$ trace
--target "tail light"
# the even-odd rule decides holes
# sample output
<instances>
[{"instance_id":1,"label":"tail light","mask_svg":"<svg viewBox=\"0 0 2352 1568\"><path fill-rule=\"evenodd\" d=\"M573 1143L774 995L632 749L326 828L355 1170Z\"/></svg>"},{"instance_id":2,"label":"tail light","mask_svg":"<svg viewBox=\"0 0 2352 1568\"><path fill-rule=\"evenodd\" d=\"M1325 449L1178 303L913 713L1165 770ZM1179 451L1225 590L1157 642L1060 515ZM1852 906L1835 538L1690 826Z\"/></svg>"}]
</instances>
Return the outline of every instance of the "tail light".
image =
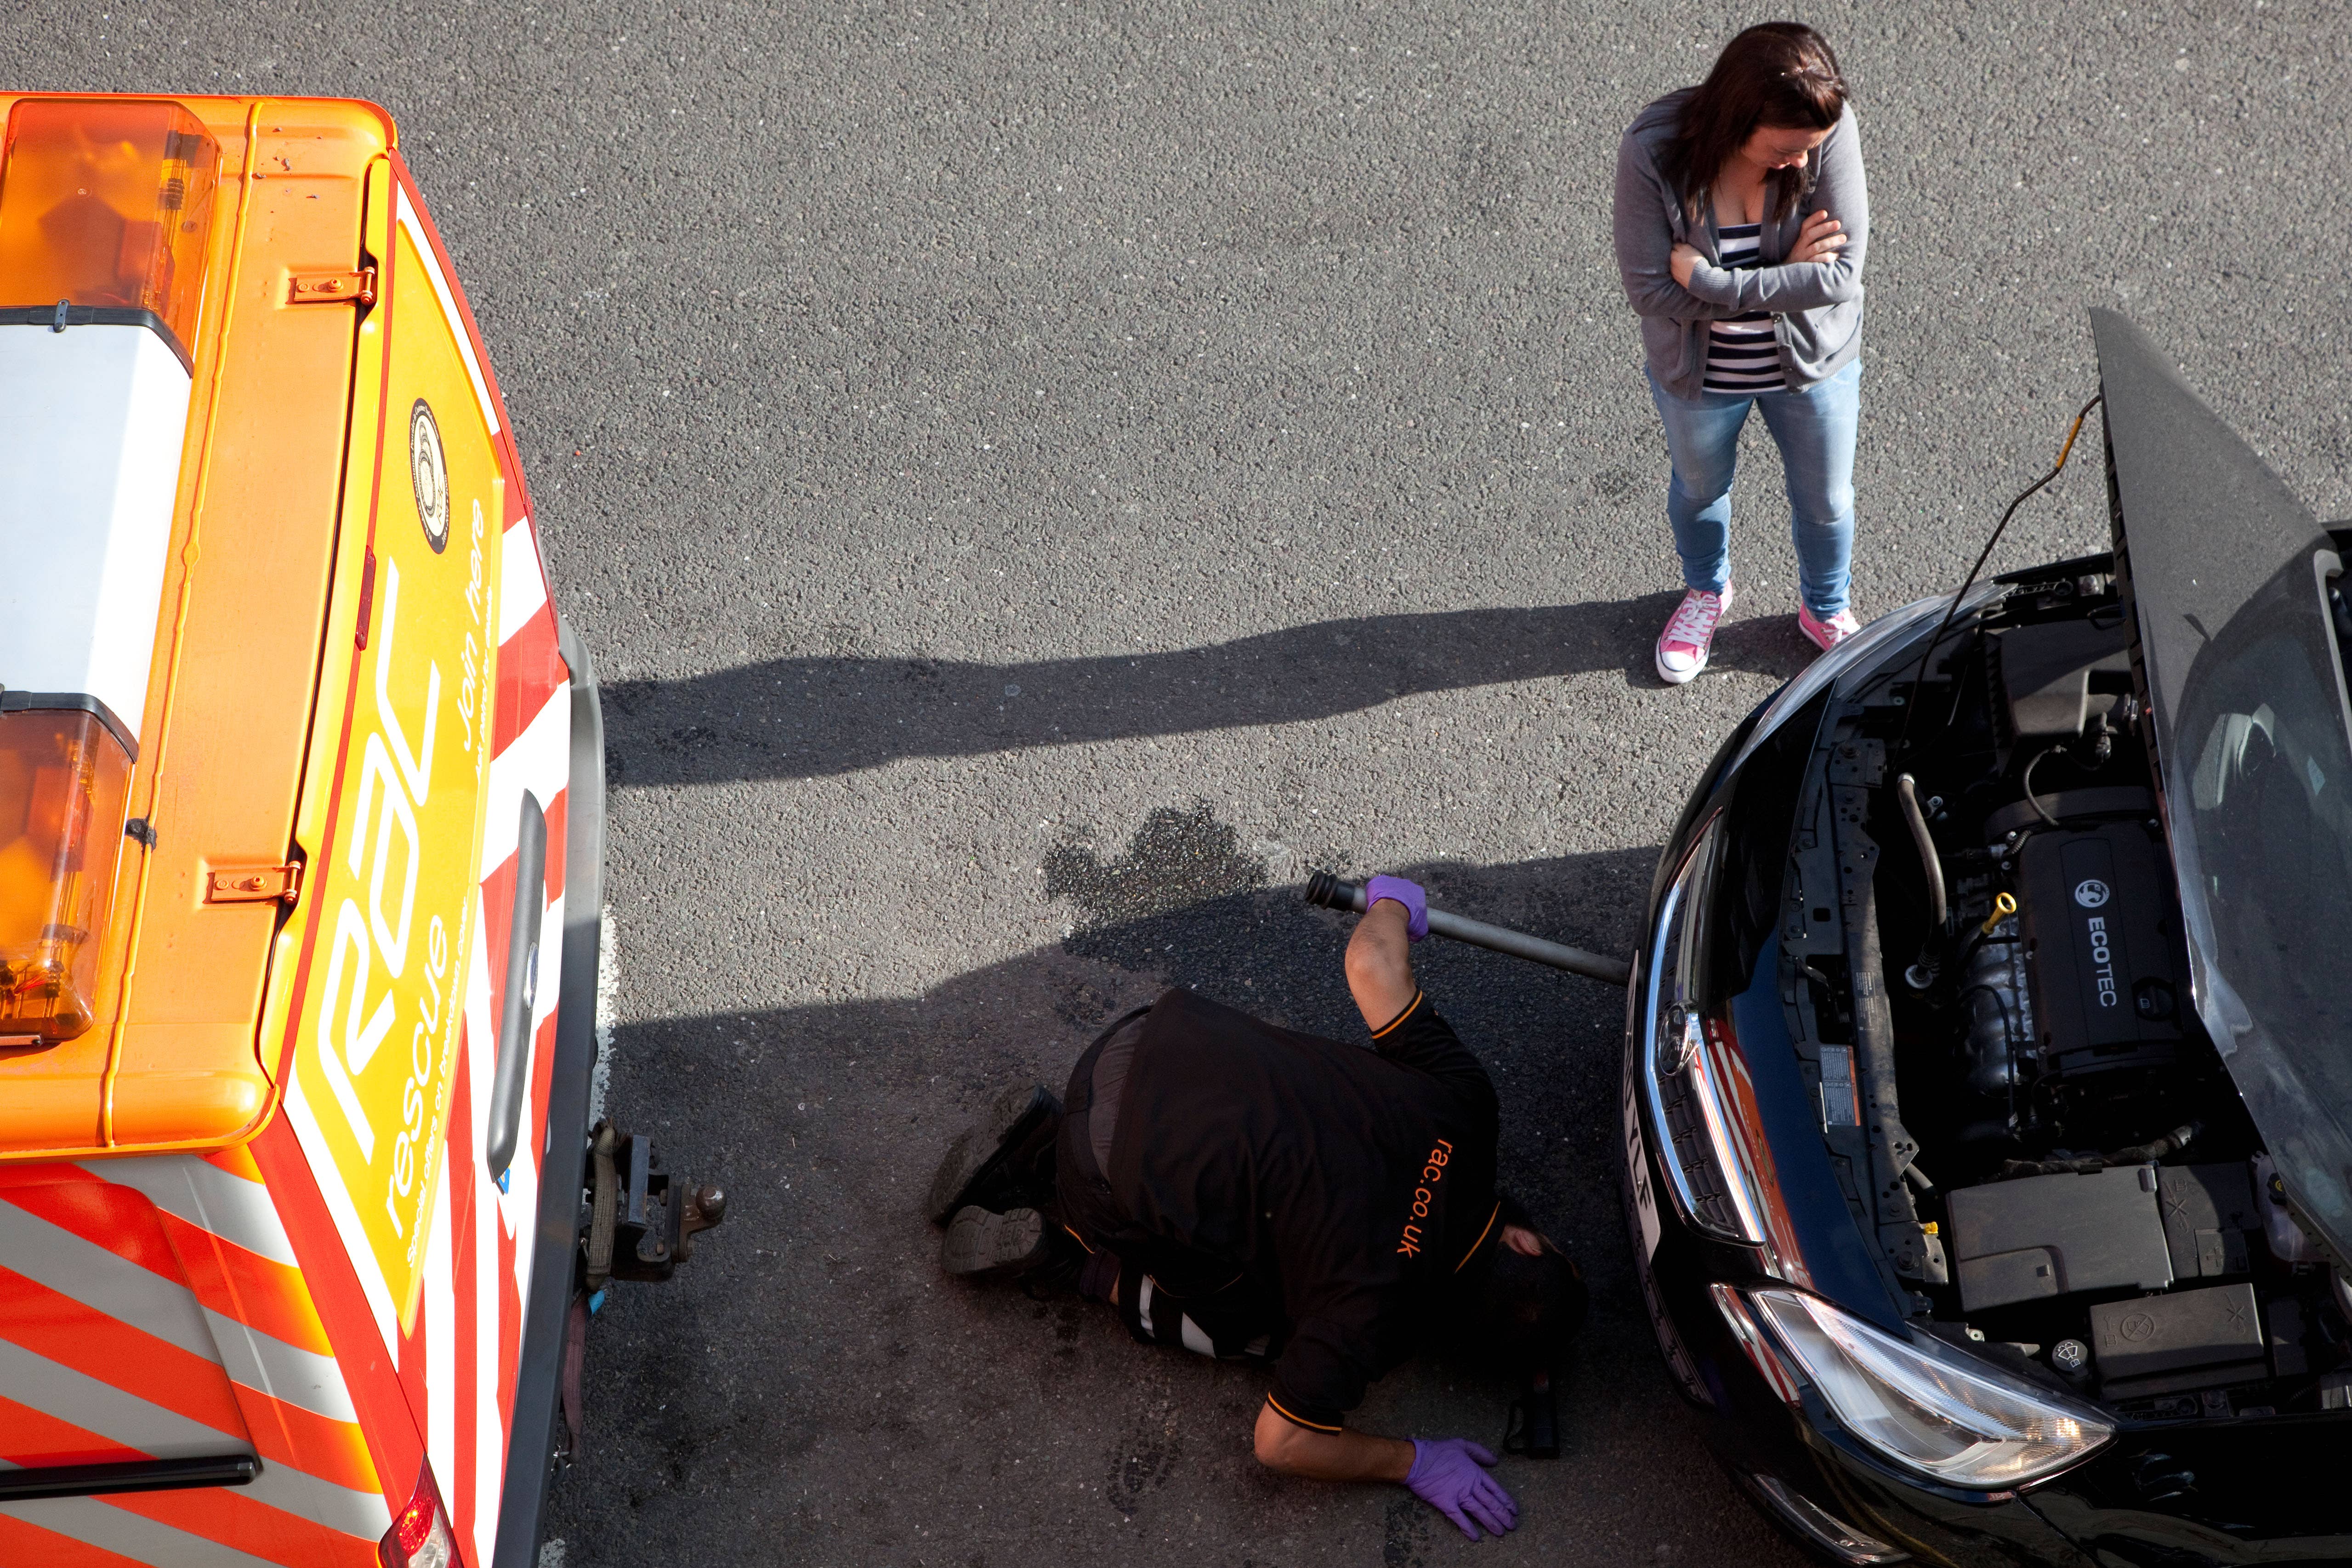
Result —
<instances>
[{"instance_id":1,"label":"tail light","mask_svg":"<svg viewBox=\"0 0 2352 1568\"><path fill-rule=\"evenodd\" d=\"M131 762L121 743L93 712L69 710L0 710L0 1045L52 1045L84 1034L95 1021L100 952L124 839L124 810Z\"/></svg>"},{"instance_id":2,"label":"tail light","mask_svg":"<svg viewBox=\"0 0 2352 1568\"><path fill-rule=\"evenodd\" d=\"M172 101L26 99L11 110L0 163L0 310L58 304L152 314L185 360L197 323L219 164L218 144L187 109Z\"/></svg>"},{"instance_id":3,"label":"tail light","mask_svg":"<svg viewBox=\"0 0 2352 1568\"><path fill-rule=\"evenodd\" d=\"M378 1554L382 1568L456 1568L457 1562L454 1535L428 1462L421 1469L415 1490L379 1544Z\"/></svg>"}]
</instances>

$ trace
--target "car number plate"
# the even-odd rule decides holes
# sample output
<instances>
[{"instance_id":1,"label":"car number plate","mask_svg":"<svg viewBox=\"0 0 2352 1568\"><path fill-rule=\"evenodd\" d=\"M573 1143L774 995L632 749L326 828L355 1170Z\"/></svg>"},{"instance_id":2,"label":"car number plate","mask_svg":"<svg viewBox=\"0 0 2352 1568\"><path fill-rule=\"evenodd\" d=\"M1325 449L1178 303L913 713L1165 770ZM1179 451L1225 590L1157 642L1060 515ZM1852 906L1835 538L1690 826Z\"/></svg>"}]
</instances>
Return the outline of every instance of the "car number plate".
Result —
<instances>
[{"instance_id":1,"label":"car number plate","mask_svg":"<svg viewBox=\"0 0 2352 1568\"><path fill-rule=\"evenodd\" d=\"M1629 1187L1643 1236L1644 1258L1654 1257L1661 1238L1661 1226L1643 1135L1634 1075L1629 1052L1623 1084L1622 1106L1624 1145Z\"/></svg>"}]
</instances>

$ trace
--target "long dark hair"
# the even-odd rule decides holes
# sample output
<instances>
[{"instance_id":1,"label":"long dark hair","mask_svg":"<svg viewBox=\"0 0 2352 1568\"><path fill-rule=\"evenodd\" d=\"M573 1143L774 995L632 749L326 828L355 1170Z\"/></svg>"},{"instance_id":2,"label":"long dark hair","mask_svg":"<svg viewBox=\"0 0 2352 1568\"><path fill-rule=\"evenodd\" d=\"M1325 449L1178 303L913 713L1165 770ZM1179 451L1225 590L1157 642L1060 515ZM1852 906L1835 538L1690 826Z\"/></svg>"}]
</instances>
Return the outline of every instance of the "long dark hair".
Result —
<instances>
[{"instance_id":1,"label":"long dark hair","mask_svg":"<svg viewBox=\"0 0 2352 1568\"><path fill-rule=\"evenodd\" d=\"M1833 128L1843 110L1849 93L1832 49L1817 30L1798 22L1774 22L1754 26L1738 34L1722 52L1706 79L1683 106L1676 133L1662 162L1662 172L1682 195L1695 222L1702 195L1710 188L1724 164L1762 125L1819 131ZM1802 194L1802 170L1774 173L1773 216L1785 218Z\"/></svg>"}]
</instances>

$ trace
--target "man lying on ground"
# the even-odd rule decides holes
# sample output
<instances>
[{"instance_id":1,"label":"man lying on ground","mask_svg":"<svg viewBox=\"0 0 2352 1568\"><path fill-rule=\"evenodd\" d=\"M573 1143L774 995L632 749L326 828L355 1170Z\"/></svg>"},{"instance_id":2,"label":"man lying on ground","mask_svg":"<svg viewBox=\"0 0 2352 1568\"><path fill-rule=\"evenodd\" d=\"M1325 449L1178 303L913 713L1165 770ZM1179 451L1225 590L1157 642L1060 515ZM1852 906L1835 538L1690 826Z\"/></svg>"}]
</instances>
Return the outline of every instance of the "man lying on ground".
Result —
<instances>
[{"instance_id":1,"label":"man lying on ground","mask_svg":"<svg viewBox=\"0 0 2352 1568\"><path fill-rule=\"evenodd\" d=\"M1547 1368L1584 1312L1585 1290L1573 1265L1496 1185L1498 1101L1486 1070L1415 985L1408 950L1428 929L1423 890L1403 879L1378 877L1346 952L1346 978L1371 1036L1370 1049L1278 1028L1179 988L1114 1024L1078 1060L1060 1105L1043 1086L1014 1092L952 1143L929 1192L931 1218L948 1226L941 1261L948 1273L1055 1279L1113 1306L1138 1341L1271 1363L1274 1384L1255 1422L1255 1454L1272 1469L1312 1479L1401 1482L1475 1539L1514 1528L1517 1505L1488 1473L1495 1455L1465 1438L1397 1439L1349 1429L1343 1421L1371 1383L1419 1352L1450 1341L1519 1373Z\"/></svg>"}]
</instances>

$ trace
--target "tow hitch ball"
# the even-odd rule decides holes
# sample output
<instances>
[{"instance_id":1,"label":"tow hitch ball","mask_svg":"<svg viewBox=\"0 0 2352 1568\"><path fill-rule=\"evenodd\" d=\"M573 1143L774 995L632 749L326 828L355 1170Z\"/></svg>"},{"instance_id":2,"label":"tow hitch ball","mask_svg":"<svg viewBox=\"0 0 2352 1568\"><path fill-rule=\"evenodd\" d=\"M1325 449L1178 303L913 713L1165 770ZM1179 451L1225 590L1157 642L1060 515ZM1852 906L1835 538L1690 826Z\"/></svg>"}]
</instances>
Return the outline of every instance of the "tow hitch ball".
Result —
<instances>
[{"instance_id":1,"label":"tow hitch ball","mask_svg":"<svg viewBox=\"0 0 2352 1568\"><path fill-rule=\"evenodd\" d=\"M695 1234L719 1225L726 1213L726 1194L715 1184L690 1188L685 1180L664 1170L648 1137L619 1134L608 1120L600 1122L591 1134L591 1187L585 1240L587 1292L593 1294L610 1279L653 1282L669 1279L678 1264L690 1258Z\"/></svg>"}]
</instances>

